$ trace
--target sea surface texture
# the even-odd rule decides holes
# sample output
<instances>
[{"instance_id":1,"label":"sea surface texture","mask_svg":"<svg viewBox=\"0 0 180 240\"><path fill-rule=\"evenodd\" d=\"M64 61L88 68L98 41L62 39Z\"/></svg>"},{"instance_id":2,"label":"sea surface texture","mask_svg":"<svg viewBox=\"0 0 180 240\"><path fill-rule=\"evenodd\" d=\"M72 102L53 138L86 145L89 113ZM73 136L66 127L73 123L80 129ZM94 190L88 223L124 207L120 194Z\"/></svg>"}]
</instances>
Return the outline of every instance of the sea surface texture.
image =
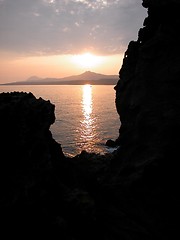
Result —
<instances>
[{"instance_id":1,"label":"sea surface texture","mask_svg":"<svg viewBox=\"0 0 180 240\"><path fill-rule=\"evenodd\" d=\"M56 118L55 122L51 127L51 131L55 140L62 145L62 148L65 155L72 156L78 154L83 150L104 154L114 150L114 149L106 147L105 143L109 139L115 140L118 136L118 131L120 127L120 121L115 106L115 93L113 85L62 85L51 86L45 85L35 86L37 85L26 86L20 85L22 86L0 86L0 92L12 92L16 91L25 92L32 92L36 98L40 97L46 100L48 100L55 105L55 114Z\"/></svg>"}]
</instances>

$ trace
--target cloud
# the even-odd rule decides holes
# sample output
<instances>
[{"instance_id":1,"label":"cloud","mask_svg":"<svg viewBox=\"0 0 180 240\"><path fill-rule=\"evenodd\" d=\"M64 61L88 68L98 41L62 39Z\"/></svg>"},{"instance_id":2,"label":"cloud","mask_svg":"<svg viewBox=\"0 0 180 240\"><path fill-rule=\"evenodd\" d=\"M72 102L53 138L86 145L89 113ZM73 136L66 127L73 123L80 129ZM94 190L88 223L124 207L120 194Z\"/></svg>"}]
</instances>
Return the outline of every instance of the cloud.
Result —
<instances>
[{"instance_id":1,"label":"cloud","mask_svg":"<svg viewBox=\"0 0 180 240\"><path fill-rule=\"evenodd\" d=\"M0 0L0 51L16 52L21 54L38 55L59 54L78 53L86 50L95 52L103 55L110 54L118 54L125 50L129 41L137 38L137 31L142 25L143 20L146 15L146 11L141 5L141 0L68 0Z\"/></svg>"}]
</instances>

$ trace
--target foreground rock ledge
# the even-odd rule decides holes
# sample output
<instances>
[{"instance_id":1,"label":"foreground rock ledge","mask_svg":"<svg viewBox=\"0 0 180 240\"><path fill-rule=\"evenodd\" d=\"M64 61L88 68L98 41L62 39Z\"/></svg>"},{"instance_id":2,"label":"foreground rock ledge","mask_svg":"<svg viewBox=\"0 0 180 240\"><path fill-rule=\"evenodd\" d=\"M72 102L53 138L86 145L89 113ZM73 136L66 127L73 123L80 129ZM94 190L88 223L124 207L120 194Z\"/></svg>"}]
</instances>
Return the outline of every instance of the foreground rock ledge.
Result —
<instances>
[{"instance_id":1,"label":"foreground rock ledge","mask_svg":"<svg viewBox=\"0 0 180 240\"><path fill-rule=\"evenodd\" d=\"M96 214L95 197L99 185L98 180L108 166L108 160L111 156L99 156L95 154L89 154L84 151L79 155L71 159L64 156L60 145L53 139L49 127L55 120L54 110L55 106L48 101L43 100L42 98L36 99L32 93L16 92L10 93L0 93L0 139L1 153L0 184L1 193L0 198L0 213L1 231L5 232L6 236L11 233L24 236L24 232L31 234L40 234L40 236L56 236L61 239L94 239L101 231L96 223Z\"/></svg>"}]
</instances>

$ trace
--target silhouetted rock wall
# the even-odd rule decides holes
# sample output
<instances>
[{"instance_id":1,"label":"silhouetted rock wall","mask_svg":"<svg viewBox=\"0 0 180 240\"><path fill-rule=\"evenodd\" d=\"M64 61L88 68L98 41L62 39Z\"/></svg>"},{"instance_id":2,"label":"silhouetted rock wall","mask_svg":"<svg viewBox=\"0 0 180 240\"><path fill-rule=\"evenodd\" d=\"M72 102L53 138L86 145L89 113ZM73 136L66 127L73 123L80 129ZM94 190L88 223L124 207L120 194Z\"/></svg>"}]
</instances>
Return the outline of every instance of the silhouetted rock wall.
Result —
<instances>
[{"instance_id":1,"label":"silhouetted rock wall","mask_svg":"<svg viewBox=\"0 0 180 240\"><path fill-rule=\"evenodd\" d=\"M118 189L122 189L126 186L126 193L122 198L131 199L136 207L143 215L136 213L137 222L147 230L148 234L144 239L153 239L153 236L159 236L159 239L173 239L178 232L178 228L179 220L177 220L180 213L178 191L180 182L179 173L179 163L180 157L179 148L180 126L180 39L179 31L180 21L179 8L180 10L180 1L168 1L144 0L142 5L148 9L148 15L144 22L143 27L139 31L137 41L131 41L125 54L122 67L119 73L119 80L115 88L116 92L116 104L117 110L120 116L121 124L120 133L117 141L120 147L112 163L112 167L109 173L109 184L118 186ZM152 221L148 223L148 217ZM144 225L139 221L144 221Z\"/></svg>"},{"instance_id":2,"label":"silhouetted rock wall","mask_svg":"<svg viewBox=\"0 0 180 240\"><path fill-rule=\"evenodd\" d=\"M180 105L179 91L180 83L180 46L179 42L180 38L179 31L180 18L178 13L180 5L179 1L157 1L147 0L142 2L144 6L148 7L148 16L144 22L144 27L139 30L138 40L130 42L124 56L123 64L119 74L120 78L116 88L116 102L117 110L120 116L121 122L120 135L118 140L120 145L124 148L128 147L128 154L125 150L125 157L129 160L136 157L138 161L144 161L142 156L138 157L138 153L143 151L145 154L145 160L155 158L160 156L164 157L167 153L170 144L175 147L177 144L179 136L179 127L180 113L179 109ZM137 154L135 154L137 149Z\"/></svg>"},{"instance_id":3,"label":"silhouetted rock wall","mask_svg":"<svg viewBox=\"0 0 180 240\"><path fill-rule=\"evenodd\" d=\"M49 102L40 98L36 99L32 93L25 93L14 92L10 93L0 93L0 161L1 165L0 170L0 187L1 191L0 200L0 213L1 231L5 230L6 234L13 232L19 235L25 231L29 232L41 229L46 226L52 221L52 217L58 214L54 212L55 198L55 194L53 189L57 188L57 183L54 169L64 158L60 145L54 141L49 130L50 126L55 120L54 110L55 106Z\"/></svg>"}]
</instances>

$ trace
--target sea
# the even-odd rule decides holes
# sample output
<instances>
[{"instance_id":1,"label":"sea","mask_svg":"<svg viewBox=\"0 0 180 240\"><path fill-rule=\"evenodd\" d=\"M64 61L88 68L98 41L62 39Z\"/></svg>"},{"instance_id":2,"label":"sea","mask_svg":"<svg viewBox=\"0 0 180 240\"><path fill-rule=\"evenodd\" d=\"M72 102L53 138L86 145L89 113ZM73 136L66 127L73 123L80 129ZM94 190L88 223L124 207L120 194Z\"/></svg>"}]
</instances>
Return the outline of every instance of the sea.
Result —
<instances>
[{"instance_id":1,"label":"sea","mask_svg":"<svg viewBox=\"0 0 180 240\"><path fill-rule=\"evenodd\" d=\"M81 153L84 149L88 152L93 152L103 154L114 151L115 149L107 147L105 143L109 139L113 140L117 139L120 126L120 121L119 116L116 111L115 102L115 91L113 85L90 85L85 85L0 85L0 92L12 92L16 91L21 92L31 92L37 98L41 97L45 100L50 100L51 103L55 105L55 115L56 119L54 124L51 125L50 129L55 140L61 144L64 155L72 157Z\"/></svg>"}]
</instances>

